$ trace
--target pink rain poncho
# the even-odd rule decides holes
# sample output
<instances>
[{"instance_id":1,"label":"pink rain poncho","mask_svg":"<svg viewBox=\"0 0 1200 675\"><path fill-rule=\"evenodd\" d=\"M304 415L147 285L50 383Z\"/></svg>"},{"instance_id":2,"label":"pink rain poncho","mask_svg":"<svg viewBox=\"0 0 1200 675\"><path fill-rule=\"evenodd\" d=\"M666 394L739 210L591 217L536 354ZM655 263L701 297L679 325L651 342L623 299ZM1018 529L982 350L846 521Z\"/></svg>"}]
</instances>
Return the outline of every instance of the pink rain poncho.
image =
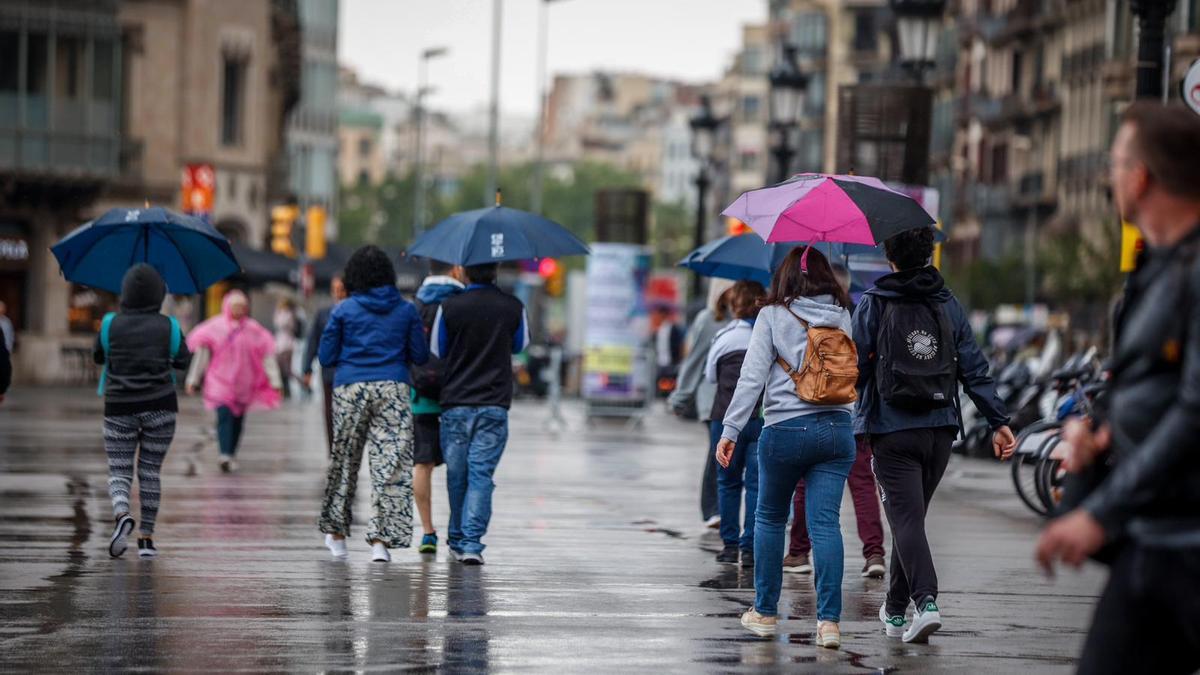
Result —
<instances>
[{"instance_id":1,"label":"pink rain poncho","mask_svg":"<svg viewBox=\"0 0 1200 675\"><path fill-rule=\"evenodd\" d=\"M221 315L212 317L195 327L187 338L188 347L194 353L206 348L212 356L204 376L203 397L207 408L211 410L227 406L238 417L251 409L273 409L279 405L279 393L272 388L264 364L264 358L274 358L274 339L269 331L249 316L238 320L232 319L231 304L237 299L246 300L245 294L235 290L224 296Z\"/></svg>"}]
</instances>

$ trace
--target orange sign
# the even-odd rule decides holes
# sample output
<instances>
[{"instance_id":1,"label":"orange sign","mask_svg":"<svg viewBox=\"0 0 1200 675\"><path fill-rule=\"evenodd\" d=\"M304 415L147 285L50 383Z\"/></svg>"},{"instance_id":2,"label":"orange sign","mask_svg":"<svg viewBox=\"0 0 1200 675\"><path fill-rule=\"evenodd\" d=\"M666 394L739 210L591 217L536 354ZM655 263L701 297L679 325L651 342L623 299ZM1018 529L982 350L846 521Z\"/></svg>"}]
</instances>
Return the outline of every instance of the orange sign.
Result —
<instances>
[{"instance_id":1,"label":"orange sign","mask_svg":"<svg viewBox=\"0 0 1200 675\"><path fill-rule=\"evenodd\" d=\"M194 215L212 214L215 196L215 171L211 164L189 164L183 168L181 186L181 209L186 213Z\"/></svg>"}]
</instances>

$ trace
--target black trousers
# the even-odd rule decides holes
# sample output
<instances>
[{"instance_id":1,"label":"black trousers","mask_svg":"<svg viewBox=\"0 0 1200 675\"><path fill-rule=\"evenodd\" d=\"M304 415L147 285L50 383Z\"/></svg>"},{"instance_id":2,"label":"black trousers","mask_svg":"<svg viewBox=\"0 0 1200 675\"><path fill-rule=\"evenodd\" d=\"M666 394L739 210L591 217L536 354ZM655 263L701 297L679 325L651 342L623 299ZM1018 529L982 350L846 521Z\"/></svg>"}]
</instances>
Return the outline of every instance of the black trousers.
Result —
<instances>
[{"instance_id":1,"label":"black trousers","mask_svg":"<svg viewBox=\"0 0 1200 675\"><path fill-rule=\"evenodd\" d=\"M1108 583L1097 606L1077 671L1085 675L1116 673L1153 673L1160 675L1191 673L1200 668L1200 549L1156 549L1130 544L1119 553L1111 571Z\"/></svg>"},{"instance_id":2,"label":"black trousers","mask_svg":"<svg viewBox=\"0 0 1200 675\"><path fill-rule=\"evenodd\" d=\"M923 428L872 436L873 467L882 503L891 531L893 539L887 598L887 611L892 614L903 614L910 600L916 604L927 597L936 598L938 593L937 577L925 530L925 520L929 503L947 467L956 430L952 428Z\"/></svg>"},{"instance_id":3,"label":"black trousers","mask_svg":"<svg viewBox=\"0 0 1200 675\"><path fill-rule=\"evenodd\" d=\"M702 519L706 521L711 518L719 515L718 486L717 487L718 465L715 458L716 444L719 440L719 433L714 440L709 422L702 422L709 433L710 443L705 462L705 466L702 478L700 506L701 504Z\"/></svg>"}]
</instances>

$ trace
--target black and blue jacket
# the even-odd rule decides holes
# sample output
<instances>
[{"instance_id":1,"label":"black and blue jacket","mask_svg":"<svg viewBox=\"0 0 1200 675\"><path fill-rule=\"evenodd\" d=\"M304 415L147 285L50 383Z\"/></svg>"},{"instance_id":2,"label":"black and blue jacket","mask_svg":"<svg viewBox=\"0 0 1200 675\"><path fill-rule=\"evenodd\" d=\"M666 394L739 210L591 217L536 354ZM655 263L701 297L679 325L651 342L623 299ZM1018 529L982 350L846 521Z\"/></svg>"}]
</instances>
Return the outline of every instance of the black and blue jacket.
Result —
<instances>
[{"instance_id":1,"label":"black and blue jacket","mask_svg":"<svg viewBox=\"0 0 1200 675\"><path fill-rule=\"evenodd\" d=\"M445 361L445 373L440 400L443 409L455 407L510 407L513 394L512 356L524 350L530 340L528 322L523 303L491 284L473 284L460 294L444 299L439 307L431 336L432 352Z\"/></svg>"}]
</instances>

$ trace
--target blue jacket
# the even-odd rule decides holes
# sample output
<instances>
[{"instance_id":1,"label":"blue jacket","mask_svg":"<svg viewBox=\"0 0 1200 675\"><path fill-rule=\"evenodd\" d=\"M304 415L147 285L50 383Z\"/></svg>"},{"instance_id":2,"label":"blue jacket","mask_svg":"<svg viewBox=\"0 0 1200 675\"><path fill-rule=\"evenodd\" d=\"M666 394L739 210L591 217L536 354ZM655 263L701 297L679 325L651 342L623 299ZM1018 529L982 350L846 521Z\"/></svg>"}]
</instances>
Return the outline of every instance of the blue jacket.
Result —
<instances>
[{"instance_id":1,"label":"blue jacket","mask_svg":"<svg viewBox=\"0 0 1200 675\"><path fill-rule=\"evenodd\" d=\"M995 384L989 373L989 365L976 342L964 310L945 284L937 268L927 267L885 275L877 280L875 286L866 292L856 308L853 320L853 334L859 357L858 403L855 410L854 434L884 434L909 429L950 427L961 428L960 418L956 405L923 412L913 412L891 406L879 396L874 373L878 349L876 343L883 303L889 298L923 296L944 304L953 326L958 355L958 378L964 389L993 429L1008 424L1009 418L996 392Z\"/></svg>"},{"instance_id":2,"label":"blue jacket","mask_svg":"<svg viewBox=\"0 0 1200 675\"><path fill-rule=\"evenodd\" d=\"M423 364L428 360L429 352L420 317L414 305L404 300L395 286L381 286L352 296L335 307L322 334L318 357L323 368L336 368L334 387L361 382L378 381L398 381L411 385L408 364Z\"/></svg>"}]
</instances>

